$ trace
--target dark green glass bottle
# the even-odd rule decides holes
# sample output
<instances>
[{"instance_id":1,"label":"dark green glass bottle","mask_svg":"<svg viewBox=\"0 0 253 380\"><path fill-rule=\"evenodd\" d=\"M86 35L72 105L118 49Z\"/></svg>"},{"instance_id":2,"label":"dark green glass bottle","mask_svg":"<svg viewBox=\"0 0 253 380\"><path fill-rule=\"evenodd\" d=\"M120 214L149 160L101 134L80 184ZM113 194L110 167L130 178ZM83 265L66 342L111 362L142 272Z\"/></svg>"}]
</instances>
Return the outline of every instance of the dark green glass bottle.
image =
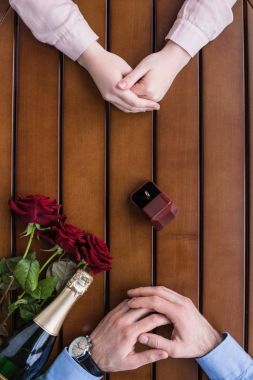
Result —
<instances>
[{"instance_id":1,"label":"dark green glass bottle","mask_svg":"<svg viewBox=\"0 0 253 380\"><path fill-rule=\"evenodd\" d=\"M27 380L33 379L40 372L47 360L53 347L56 337L48 333L36 323L32 322L10 339L7 346L1 351L0 358L0 379Z\"/></svg>"},{"instance_id":2,"label":"dark green glass bottle","mask_svg":"<svg viewBox=\"0 0 253 380\"><path fill-rule=\"evenodd\" d=\"M34 380L40 375L52 350L56 338L67 314L74 304L88 288L93 279L88 273L79 269L55 300L46 308L29 324L15 334L9 341L0 353L0 380Z\"/></svg>"}]
</instances>

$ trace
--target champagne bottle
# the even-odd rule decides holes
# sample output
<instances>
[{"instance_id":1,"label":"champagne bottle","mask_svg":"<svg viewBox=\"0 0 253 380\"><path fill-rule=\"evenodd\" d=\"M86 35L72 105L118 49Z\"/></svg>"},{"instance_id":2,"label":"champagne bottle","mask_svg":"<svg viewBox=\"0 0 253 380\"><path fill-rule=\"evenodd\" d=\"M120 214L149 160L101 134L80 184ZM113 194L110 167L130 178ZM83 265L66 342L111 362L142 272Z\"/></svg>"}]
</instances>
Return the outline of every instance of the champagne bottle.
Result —
<instances>
[{"instance_id":1,"label":"champagne bottle","mask_svg":"<svg viewBox=\"0 0 253 380\"><path fill-rule=\"evenodd\" d=\"M10 339L8 343L0 353L0 380L31 380L36 378L41 372L52 350L56 338L60 330L66 316L74 304L87 290L94 278L83 270L78 270L55 300L47 307L30 323L20 330Z\"/></svg>"}]
</instances>

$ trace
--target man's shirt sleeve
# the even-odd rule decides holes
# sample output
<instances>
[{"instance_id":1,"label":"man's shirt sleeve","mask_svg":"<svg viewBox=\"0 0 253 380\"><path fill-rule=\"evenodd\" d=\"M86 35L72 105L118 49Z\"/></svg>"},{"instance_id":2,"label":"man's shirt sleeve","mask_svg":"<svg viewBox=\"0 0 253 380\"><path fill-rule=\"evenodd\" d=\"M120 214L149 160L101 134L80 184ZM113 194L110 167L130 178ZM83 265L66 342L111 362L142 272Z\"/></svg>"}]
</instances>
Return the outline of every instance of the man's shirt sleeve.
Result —
<instances>
[{"instance_id":1,"label":"man's shirt sleeve","mask_svg":"<svg viewBox=\"0 0 253 380\"><path fill-rule=\"evenodd\" d=\"M97 380L102 379L92 375L86 371L70 356L66 348L65 348L52 365L49 369L46 374L36 380L73 380Z\"/></svg>"},{"instance_id":2,"label":"man's shirt sleeve","mask_svg":"<svg viewBox=\"0 0 253 380\"><path fill-rule=\"evenodd\" d=\"M242 348L229 334L225 334L225 338L220 345L215 348L215 349L206 355L196 360L202 368L211 380L253 380L253 360Z\"/></svg>"}]
</instances>

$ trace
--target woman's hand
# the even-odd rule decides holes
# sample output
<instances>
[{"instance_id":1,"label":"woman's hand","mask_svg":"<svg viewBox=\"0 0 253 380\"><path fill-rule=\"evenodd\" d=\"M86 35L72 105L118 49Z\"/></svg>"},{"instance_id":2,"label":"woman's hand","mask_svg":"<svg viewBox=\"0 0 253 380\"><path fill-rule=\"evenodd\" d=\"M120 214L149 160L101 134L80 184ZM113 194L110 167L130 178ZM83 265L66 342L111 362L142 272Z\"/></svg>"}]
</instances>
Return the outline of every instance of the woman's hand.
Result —
<instances>
[{"instance_id":1,"label":"woman's hand","mask_svg":"<svg viewBox=\"0 0 253 380\"><path fill-rule=\"evenodd\" d=\"M143 59L136 68L125 76L125 78L118 83L118 88L128 91L130 89L137 95L140 97L158 102L162 99L169 89L174 80L177 75L189 61L191 57L183 48L169 40L161 51L152 54Z\"/></svg>"},{"instance_id":2,"label":"woman's hand","mask_svg":"<svg viewBox=\"0 0 253 380\"><path fill-rule=\"evenodd\" d=\"M117 87L117 83L125 76L133 70L123 59L116 55L107 51L98 43L94 42L78 59L79 64L85 68L90 74L96 84L104 99L108 101L124 112L131 112L133 113L157 110L161 107L155 101L140 98L130 90L123 91Z\"/></svg>"}]
</instances>

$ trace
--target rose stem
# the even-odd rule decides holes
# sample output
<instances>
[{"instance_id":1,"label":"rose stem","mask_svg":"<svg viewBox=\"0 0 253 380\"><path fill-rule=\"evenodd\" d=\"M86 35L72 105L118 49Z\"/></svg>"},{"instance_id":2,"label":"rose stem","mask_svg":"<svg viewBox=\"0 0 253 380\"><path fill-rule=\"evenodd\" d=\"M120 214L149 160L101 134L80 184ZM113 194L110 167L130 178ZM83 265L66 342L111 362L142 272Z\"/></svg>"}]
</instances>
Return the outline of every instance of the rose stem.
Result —
<instances>
[{"instance_id":1,"label":"rose stem","mask_svg":"<svg viewBox=\"0 0 253 380\"><path fill-rule=\"evenodd\" d=\"M34 223L32 229L32 230L30 235L26 249L23 256L23 259L25 259L29 251L34 235L36 229L36 225Z\"/></svg>"},{"instance_id":2,"label":"rose stem","mask_svg":"<svg viewBox=\"0 0 253 380\"><path fill-rule=\"evenodd\" d=\"M41 268L39 272L39 274L43 271L52 260L58 255L62 253L61 251L59 254L59 251L56 251L44 264Z\"/></svg>"},{"instance_id":3,"label":"rose stem","mask_svg":"<svg viewBox=\"0 0 253 380\"><path fill-rule=\"evenodd\" d=\"M2 304L8 293L14 281L14 277L12 276L10 276L10 280L8 285L3 294L0 300L0 305Z\"/></svg>"},{"instance_id":4,"label":"rose stem","mask_svg":"<svg viewBox=\"0 0 253 380\"><path fill-rule=\"evenodd\" d=\"M86 261L82 260L81 263L80 261L76 268L80 268L83 264L85 266L81 269L85 270L88 266L88 263Z\"/></svg>"}]
</instances>

